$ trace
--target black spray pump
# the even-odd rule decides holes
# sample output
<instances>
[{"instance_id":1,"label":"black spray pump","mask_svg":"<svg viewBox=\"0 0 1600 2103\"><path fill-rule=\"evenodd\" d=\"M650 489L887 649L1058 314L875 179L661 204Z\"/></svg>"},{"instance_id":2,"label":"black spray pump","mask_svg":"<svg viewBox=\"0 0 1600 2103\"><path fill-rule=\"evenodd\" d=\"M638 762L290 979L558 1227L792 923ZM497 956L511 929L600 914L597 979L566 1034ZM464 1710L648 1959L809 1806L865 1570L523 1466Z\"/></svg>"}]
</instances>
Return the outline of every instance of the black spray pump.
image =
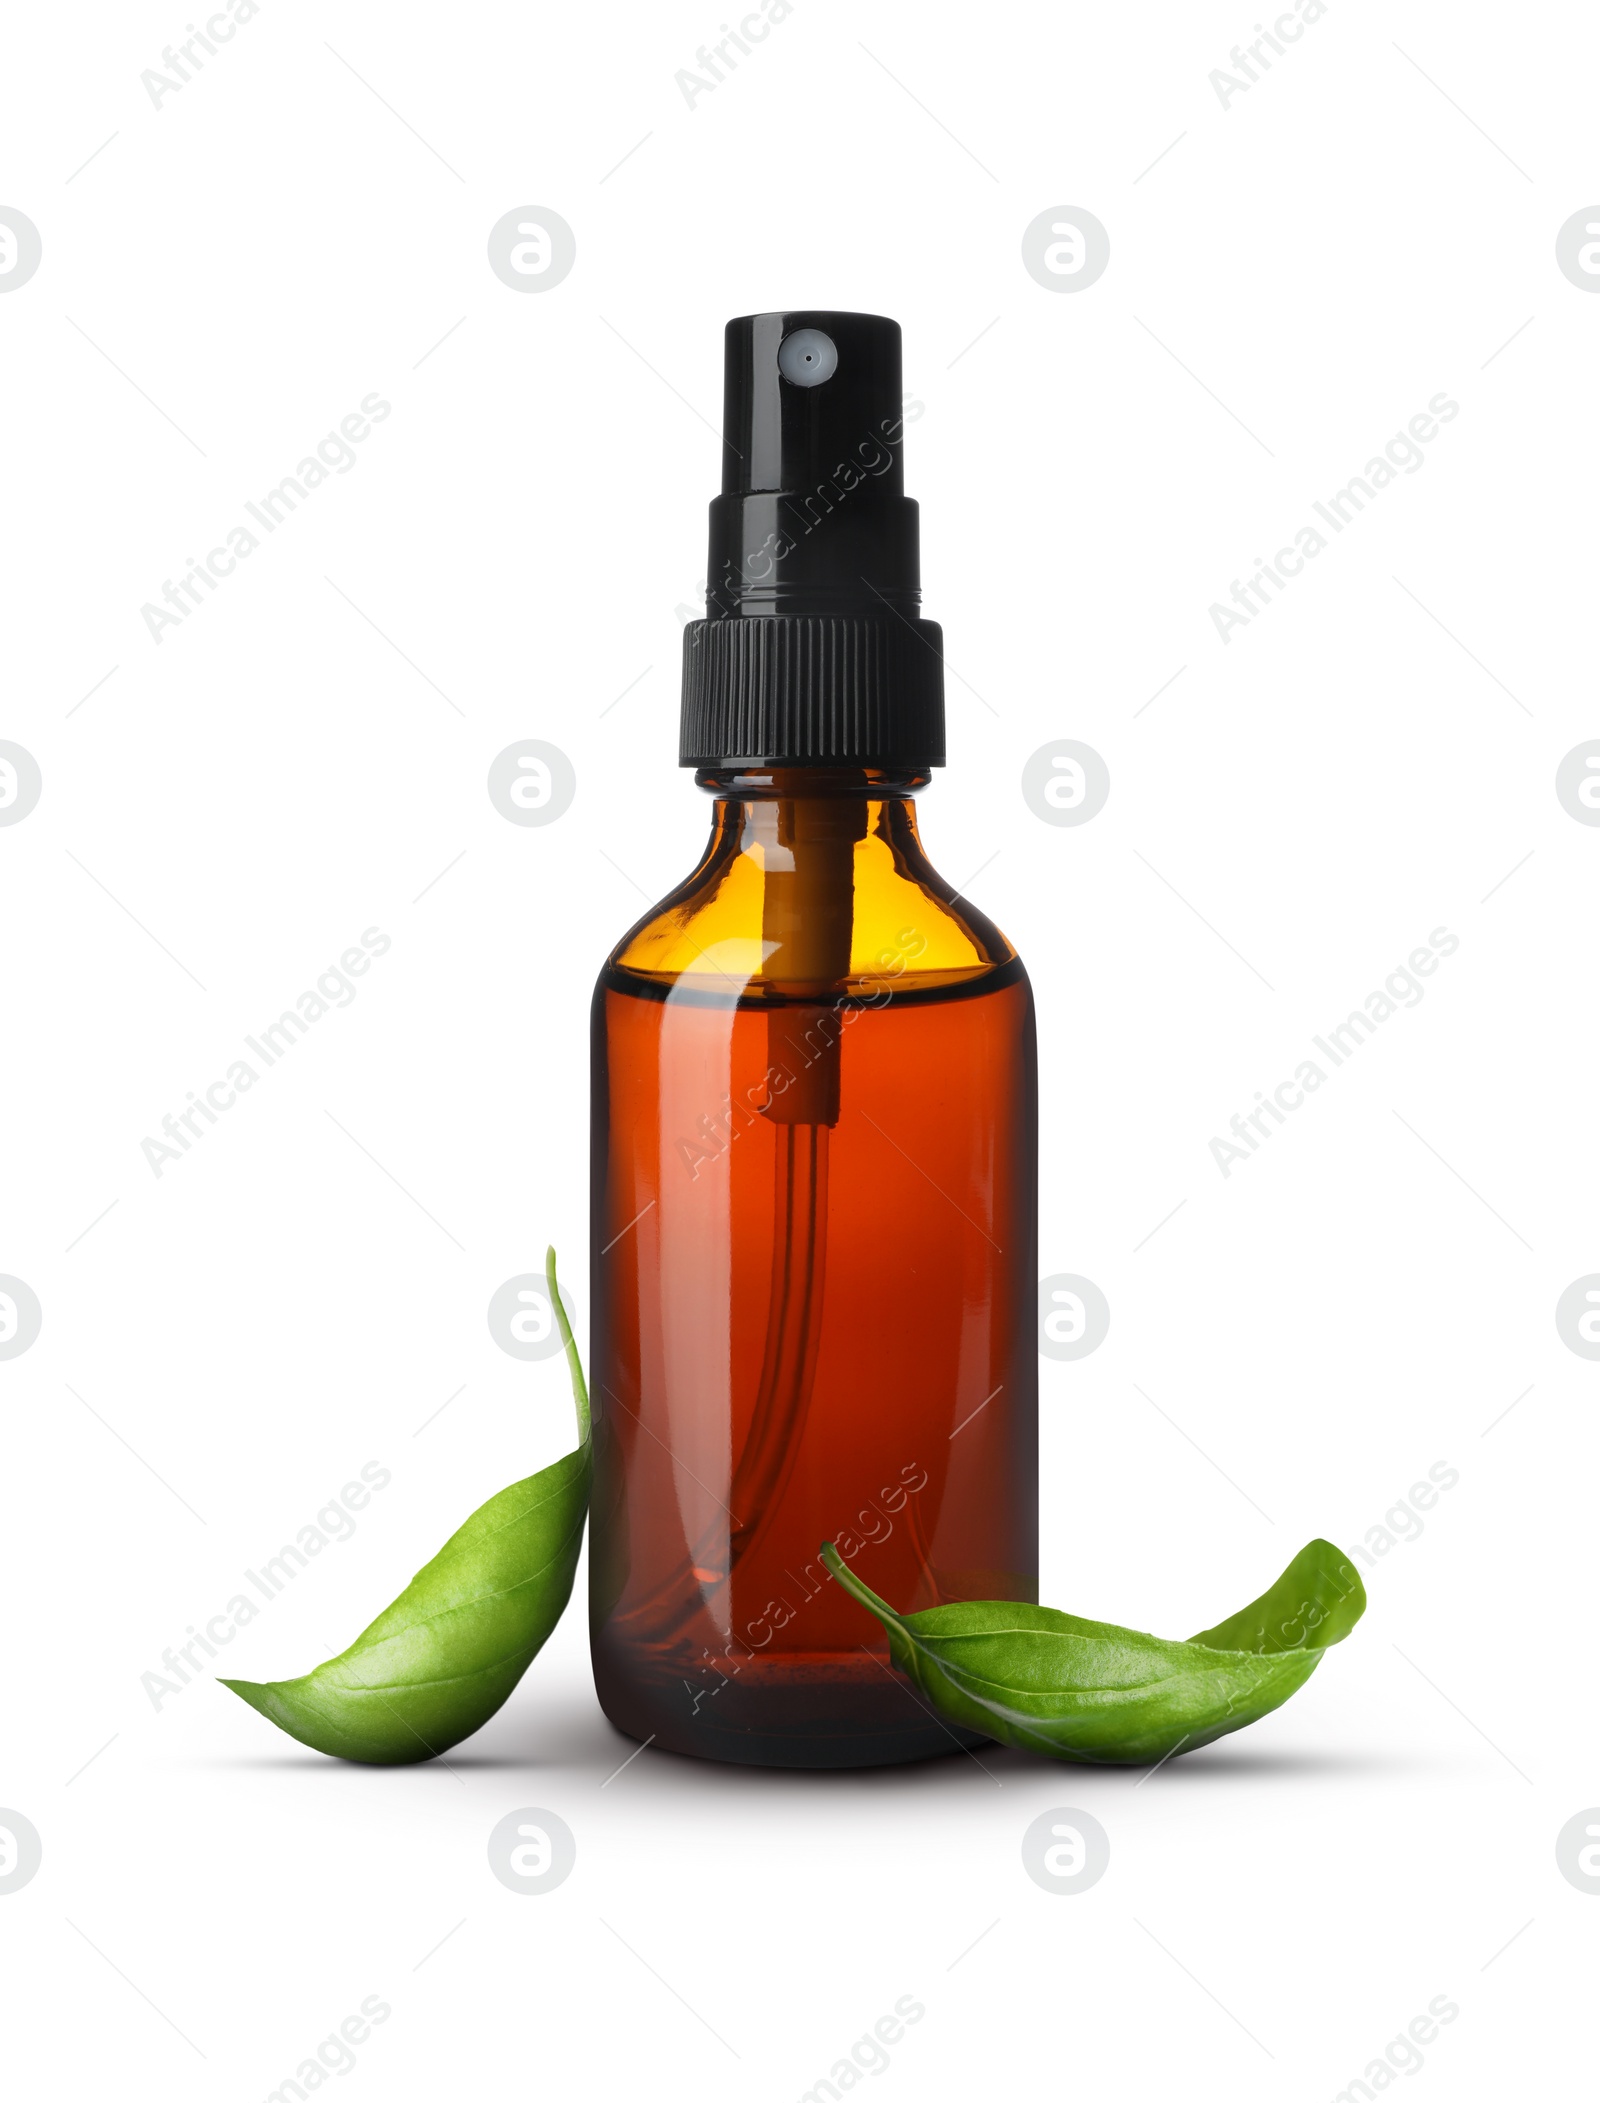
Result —
<instances>
[{"instance_id":1,"label":"black spray pump","mask_svg":"<svg viewBox=\"0 0 1600 2103\"><path fill-rule=\"evenodd\" d=\"M726 328L723 491L711 506L706 620L686 628L680 763L698 768L860 766L912 772L945 763L942 640L938 625L921 620L917 504L904 494L901 332L897 322L877 316L807 309L737 318Z\"/></svg>"}]
</instances>

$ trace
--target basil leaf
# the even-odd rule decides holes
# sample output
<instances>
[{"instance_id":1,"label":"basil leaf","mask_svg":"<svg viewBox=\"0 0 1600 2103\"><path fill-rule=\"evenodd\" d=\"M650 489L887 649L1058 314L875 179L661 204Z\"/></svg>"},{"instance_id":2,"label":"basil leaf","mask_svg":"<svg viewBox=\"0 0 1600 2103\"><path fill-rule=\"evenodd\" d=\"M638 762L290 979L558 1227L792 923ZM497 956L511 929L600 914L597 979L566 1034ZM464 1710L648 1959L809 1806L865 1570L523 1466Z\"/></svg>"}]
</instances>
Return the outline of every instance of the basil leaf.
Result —
<instances>
[{"instance_id":1,"label":"basil leaf","mask_svg":"<svg viewBox=\"0 0 1600 2103\"><path fill-rule=\"evenodd\" d=\"M345 1651L303 1677L265 1684L227 1678L220 1682L297 1740L329 1755L373 1764L404 1764L433 1758L476 1731L499 1709L558 1622L570 1596L587 1512L591 1473L590 1409L579 1357L559 1294L553 1249L547 1253L546 1275L569 1366L580 1435L580 1446L549 1467L507 1488L478 1508L397 1598Z\"/></svg>"},{"instance_id":2,"label":"basil leaf","mask_svg":"<svg viewBox=\"0 0 1600 2103\"><path fill-rule=\"evenodd\" d=\"M1268 1591L1227 1620L1189 1639L1192 1644L1220 1650L1240 1650L1263 1655L1307 1649L1320 1650L1344 1639L1359 1621L1367 1603L1360 1577L1344 1555L1324 1540L1314 1540L1305 1547Z\"/></svg>"},{"instance_id":3,"label":"basil leaf","mask_svg":"<svg viewBox=\"0 0 1600 2103\"><path fill-rule=\"evenodd\" d=\"M1183 1643L1025 1603L986 1601L951 1604L901 1617L862 1583L829 1543L821 1551L824 1564L851 1595L881 1621L888 1633L892 1660L939 1712L960 1724L1022 1749L1065 1760L1099 1764L1145 1764L1193 1749L1249 1724L1282 1704L1311 1676L1325 1648L1350 1633L1367 1603L1359 1575L1341 1552L1318 1539L1302 1550L1270 1589L1238 1614Z\"/></svg>"}]
</instances>

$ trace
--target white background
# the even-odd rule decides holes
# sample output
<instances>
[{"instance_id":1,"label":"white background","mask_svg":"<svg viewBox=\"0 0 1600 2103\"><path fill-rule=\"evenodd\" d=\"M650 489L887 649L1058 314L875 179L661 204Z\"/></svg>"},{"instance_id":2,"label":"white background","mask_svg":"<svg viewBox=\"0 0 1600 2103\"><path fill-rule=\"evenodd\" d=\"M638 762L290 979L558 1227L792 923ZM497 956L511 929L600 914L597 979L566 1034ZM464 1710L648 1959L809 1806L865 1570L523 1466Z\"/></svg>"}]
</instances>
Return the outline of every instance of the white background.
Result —
<instances>
[{"instance_id":1,"label":"white background","mask_svg":"<svg viewBox=\"0 0 1600 2103\"><path fill-rule=\"evenodd\" d=\"M40 1339L4 1365L6 1681L1 1798L42 1832L42 1871L0 1904L8 2062L27 2094L264 2098L371 1993L393 2009L339 2082L391 2099L542 2092L552 2078L604 2095L801 2097L905 1994L927 2010L866 2086L940 2099L1017 2082L1100 2097L1334 2097L1439 1994L1460 2008L1414 2074L1437 2096L1577 2092L1600 1908L1557 1873L1556 1831L1599 1797L1593 1683L1595 1368L1560 1342L1555 1299L1596 1264L1594 832L1561 809L1554 770L1597 722L1592 584L1599 303L1556 269L1556 229L1595 198L1592 15L1338 1L1226 109L1207 78L1256 20L1246 4L967 11L804 1L691 110L674 78L724 19L714 5L429 9L271 1L158 110L140 81L187 19L141 0L13 19L4 69L0 197L41 229L42 267L0 305L5 378L5 735L41 764L38 809L4 832L7 1138L1 1265L40 1296ZM783 304L867 308L903 323L928 612L947 632L951 763L921 805L929 852L1019 943L1038 990L1042 1077L1042 1270L1091 1276L1113 1311L1093 1357L1043 1365L1043 1598L1177 1636L1235 1609L1316 1533L1355 1547L1438 1461L1461 1479L1368 1575L1369 1616L1282 1713L1147 1778L994 1754L849 1777L719 1770L628 1747L598 1715L576 1608L493 1724L442 1767L376 1772L321 1760L206 1681L152 1706L140 1679L371 1460L393 1483L229 1649L225 1670L275 1678L339 1649L481 1499L572 1443L564 1373L497 1350L484 1308L553 1239L584 1311L588 997L604 952L698 857L709 808L674 762L681 613L702 577L726 318ZM140 1147L370 925L393 945L336 1011L158 1179ZM393 414L197 612L154 643L139 612L374 390ZM1461 412L1269 609L1223 644L1207 612L1442 390ZM1372 1041L1226 1179L1209 1145L1439 926L1460 948ZM525 1804L557 1811L577 1836L577 1870L549 1896L512 1894L486 1868L490 1827ZM1021 1833L1055 1805L1092 1810L1111 1835L1111 1869L1092 1892L1049 1894L1023 1874ZM484 792L493 756L532 735L571 756L578 797L548 828L508 825ZM1041 824L1020 799L1023 762L1061 736L1104 755L1111 801L1081 829ZM524 297L489 272L487 229L522 204L560 212L578 241L570 278ZM1058 204L1105 222L1111 267L1072 297L1024 272L1022 229Z\"/></svg>"}]
</instances>

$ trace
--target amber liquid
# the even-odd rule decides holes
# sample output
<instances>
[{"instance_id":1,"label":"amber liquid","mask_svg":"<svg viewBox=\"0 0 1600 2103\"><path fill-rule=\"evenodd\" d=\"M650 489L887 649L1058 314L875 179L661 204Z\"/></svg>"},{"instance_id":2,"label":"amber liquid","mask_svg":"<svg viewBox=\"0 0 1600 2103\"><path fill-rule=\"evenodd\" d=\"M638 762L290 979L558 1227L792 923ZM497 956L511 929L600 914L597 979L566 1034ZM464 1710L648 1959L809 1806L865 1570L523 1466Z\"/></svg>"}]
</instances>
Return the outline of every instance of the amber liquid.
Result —
<instances>
[{"instance_id":1,"label":"amber liquid","mask_svg":"<svg viewBox=\"0 0 1600 2103\"><path fill-rule=\"evenodd\" d=\"M843 884L843 975L826 987L784 978L784 942L773 943L775 881L804 879L805 845L784 865L771 808L721 804L711 852L696 879L606 965L595 1002L593 1352L597 1475L591 1534L591 1625L597 1690L620 1729L664 1749L759 1765L848 1766L927 1757L977 1742L942 1722L890 1666L884 1632L822 1569L818 1546L832 1540L872 1588L903 1612L965 1598L1036 1598L1035 1059L1031 995L1020 959L923 864L908 801L883 800L823 881Z\"/></svg>"}]
</instances>

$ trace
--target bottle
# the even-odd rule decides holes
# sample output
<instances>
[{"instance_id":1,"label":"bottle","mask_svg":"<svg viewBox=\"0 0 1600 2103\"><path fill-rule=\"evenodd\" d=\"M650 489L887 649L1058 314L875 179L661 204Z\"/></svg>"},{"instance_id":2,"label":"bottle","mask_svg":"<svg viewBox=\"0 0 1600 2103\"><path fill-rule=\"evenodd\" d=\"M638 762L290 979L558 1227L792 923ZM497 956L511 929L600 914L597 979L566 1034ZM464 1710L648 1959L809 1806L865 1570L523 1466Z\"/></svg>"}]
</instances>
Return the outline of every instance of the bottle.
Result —
<instances>
[{"instance_id":1,"label":"bottle","mask_svg":"<svg viewBox=\"0 0 1600 2103\"><path fill-rule=\"evenodd\" d=\"M680 759L715 800L700 866L626 935L602 968L594 1002L591 1291L597 1474L591 1521L591 1648L601 1707L621 1731L670 1751L767 1767L849 1767L923 1758L983 1742L939 1720L890 1665L882 1631L823 1570L817 1550L830 1539L872 1588L903 1612L971 1598L1037 1599L1036 1056L1031 987L1010 942L925 859L912 800L945 758L941 629L919 617L918 506L904 495L900 328L878 316L811 311L741 317L726 327L724 492L712 502L707 618L686 627Z\"/></svg>"}]
</instances>

